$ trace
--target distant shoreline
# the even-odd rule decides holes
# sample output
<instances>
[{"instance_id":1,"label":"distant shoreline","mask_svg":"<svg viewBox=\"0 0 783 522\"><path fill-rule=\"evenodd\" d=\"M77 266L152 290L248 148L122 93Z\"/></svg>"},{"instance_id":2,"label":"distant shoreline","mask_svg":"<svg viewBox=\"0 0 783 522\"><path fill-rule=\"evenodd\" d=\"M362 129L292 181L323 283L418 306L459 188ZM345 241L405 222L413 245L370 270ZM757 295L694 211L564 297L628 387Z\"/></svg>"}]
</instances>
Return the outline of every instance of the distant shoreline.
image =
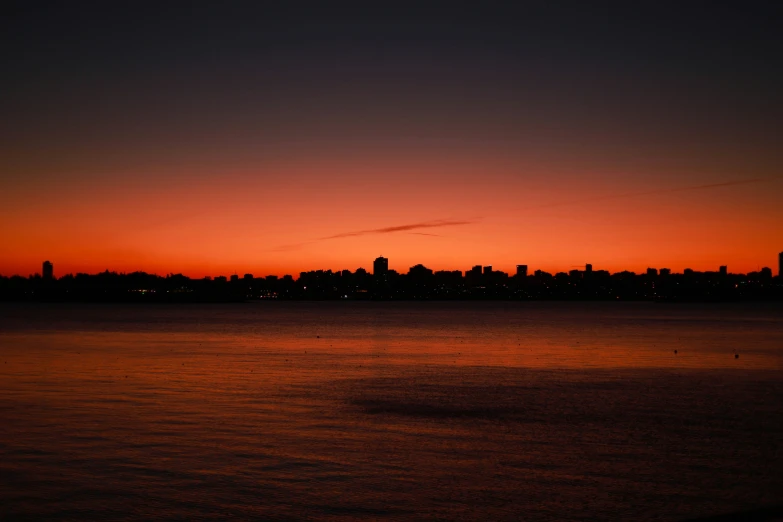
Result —
<instances>
[{"instance_id":1,"label":"distant shoreline","mask_svg":"<svg viewBox=\"0 0 783 522\"><path fill-rule=\"evenodd\" d=\"M480 303L485 302L500 303L645 303L678 305L683 304L783 303L783 297L759 299L665 299L612 299L542 298L534 299L512 298L419 298L375 299L283 298L253 299L221 299L217 298L197 299L135 298L128 299L112 298L79 298L71 299L5 298L0 295L0 303L7 304L134 304L142 305L189 304L247 304L270 303L293 303L297 302L308 303L424 303Z\"/></svg>"}]
</instances>

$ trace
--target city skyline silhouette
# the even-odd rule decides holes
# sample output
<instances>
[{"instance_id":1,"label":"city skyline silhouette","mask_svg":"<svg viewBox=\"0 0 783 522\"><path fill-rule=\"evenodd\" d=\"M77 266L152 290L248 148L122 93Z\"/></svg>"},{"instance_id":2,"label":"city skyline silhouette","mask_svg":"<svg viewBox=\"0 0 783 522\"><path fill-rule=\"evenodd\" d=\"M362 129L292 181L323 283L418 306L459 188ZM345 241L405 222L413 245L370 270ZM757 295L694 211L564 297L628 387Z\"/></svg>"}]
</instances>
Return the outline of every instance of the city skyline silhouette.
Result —
<instances>
[{"instance_id":1,"label":"city skyline silhouette","mask_svg":"<svg viewBox=\"0 0 783 522\"><path fill-rule=\"evenodd\" d=\"M405 272L389 269L389 258L379 256L372 261L372 269L339 270L321 269L300 272L296 278L292 274L260 276L248 273L191 278L180 273L169 273L164 276L137 271L126 273L106 271L93 274L80 273L55 276L53 263L47 260L42 263L42 272L27 277L0 275L0 301L112 301L157 302L218 301L233 302L263 299L299 300L560 300L705 301L783 301L783 252L780 252L777 276L769 266L746 274L731 273L727 265L719 265L716 270L703 272L687 268L679 274L666 267L657 268L649 267L642 273L623 271L612 273L589 264L563 272L551 273L520 263L513 274L494 269L492 265L475 265L467 270L434 270L420 263L413 265Z\"/></svg>"},{"instance_id":2,"label":"city skyline silhouette","mask_svg":"<svg viewBox=\"0 0 783 522\"><path fill-rule=\"evenodd\" d=\"M515 273L511 274L493 268L493 265L472 265L471 269L461 270L438 269L439 272L459 273L466 276L471 270L481 269L482 273L491 272L517 276L526 276L533 273L551 273L540 268L531 267L527 264L517 264ZM684 268L682 272L677 272L668 267L647 267L643 272L648 275L653 274L672 275L694 273L717 273L721 275L747 275L742 272L733 272L728 269L728 265L719 265L716 270L695 270L689 267ZM379 256L372 261L372 275L378 275L379 270L383 276L388 273L399 274L405 273L389 267L389 258ZM31 274L27 277L40 277L44 279L57 279L54 274L54 264L49 260L44 260L42 264L41 272ZM555 274L564 273L573 273L575 268L584 267L583 273L613 273L603 268L594 271L592 262L582 265L570 265L571 270L554 272ZM777 277L783 276L783 250L778 254ZM760 266L758 270L747 273L757 273L773 274L772 268L765 266ZM332 268L321 268L299 272L301 274L320 272L334 272ZM216 275L203 276L204 279L219 278L227 278L227 275ZM20 274L4 274L0 273L0 277L25 277ZM413 269L426 266L422 263L417 263L409 268L408 273ZM621 270L615 273L628 273L637 274L634 270ZM260 277L281 277L280 274L268 274ZM340 269L334 273L351 272L347 269ZM238 271L230 272L231 277L238 277ZM245 273L244 278L253 278L253 274ZM170 271L168 274L182 275L181 272ZM368 272L361 266L354 270ZM144 273L140 270L134 270L133 273ZM110 272L108 267L103 272ZM293 277L290 273L284 276ZM159 275L154 272L149 275ZM355 234L362 234L365 232L359 232ZM67 274L73 276L73 273Z\"/></svg>"}]
</instances>

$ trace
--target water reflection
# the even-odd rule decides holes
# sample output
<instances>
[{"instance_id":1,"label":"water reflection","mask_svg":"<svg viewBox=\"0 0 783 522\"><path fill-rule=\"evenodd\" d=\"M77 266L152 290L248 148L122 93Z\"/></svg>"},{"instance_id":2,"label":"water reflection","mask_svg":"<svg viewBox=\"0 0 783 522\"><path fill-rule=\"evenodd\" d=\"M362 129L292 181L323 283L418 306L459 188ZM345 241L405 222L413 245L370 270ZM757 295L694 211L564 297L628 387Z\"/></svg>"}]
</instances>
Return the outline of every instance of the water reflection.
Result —
<instances>
[{"instance_id":1,"label":"water reflection","mask_svg":"<svg viewBox=\"0 0 783 522\"><path fill-rule=\"evenodd\" d=\"M9 517L25 514L44 518L253 517L519 519L618 519L675 519L749 508L775 501L782 488L783 382L780 378L783 337L779 308L690 307L676 312L670 308L555 305L528 306L380 305L291 304L286 306L148 307L34 307L6 309L1 320L0 471L7 478L0 514Z\"/></svg>"}]
</instances>

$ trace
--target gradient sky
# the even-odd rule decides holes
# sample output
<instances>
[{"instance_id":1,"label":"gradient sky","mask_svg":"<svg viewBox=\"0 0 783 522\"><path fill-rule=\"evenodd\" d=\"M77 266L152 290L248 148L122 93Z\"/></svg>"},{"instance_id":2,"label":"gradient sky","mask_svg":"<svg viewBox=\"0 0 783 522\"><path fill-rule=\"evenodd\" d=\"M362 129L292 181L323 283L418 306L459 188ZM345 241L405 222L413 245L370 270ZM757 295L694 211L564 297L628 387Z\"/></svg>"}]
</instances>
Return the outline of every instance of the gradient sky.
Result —
<instances>
[{"instance_id":1,"label":"gradient sky","mask_svg":"<svg viewBox=\"0 0 783 522\"><path fill-rule=\"evenodd\" d=\"M716 2L634 2L609 10L580 3L496 8L454 3L428 8L328 6L324 3L272 7L240 3L116 2L35 4L23 2L11 7L0 21L3 78L0 95L0 275L36 273L45 258L55 262L55 274L97 270L181 272L194 277L234 273L281 274L313 269L368 269L378 254L390 258L390 267L402 271L420 262L434 269L466 269L478 263L512 272L516 263L555 272L590 262L597 269L642 271L648 266L715 270L721 263L738 273L774 265L783 245L783 52L780 7L736 1L731 8Z\"/></svg>"}]
</instances>

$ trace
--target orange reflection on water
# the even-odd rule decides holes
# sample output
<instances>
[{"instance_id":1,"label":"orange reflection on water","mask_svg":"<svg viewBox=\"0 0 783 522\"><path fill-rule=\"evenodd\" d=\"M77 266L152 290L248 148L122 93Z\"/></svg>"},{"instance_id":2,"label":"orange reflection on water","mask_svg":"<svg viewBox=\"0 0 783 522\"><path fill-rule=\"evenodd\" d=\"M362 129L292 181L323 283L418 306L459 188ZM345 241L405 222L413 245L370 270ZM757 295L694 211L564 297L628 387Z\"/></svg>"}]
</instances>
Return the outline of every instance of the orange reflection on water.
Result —
<instances>
[{"instance_id":1,"label":"orange reflection on water","mask_svg":"<svg viewBox=\"0 0 783 522\"><path fill-rule=\"evenodd\" d=\"M783 425L781 364L783 333L776 309L758 309L542 304L382 304L279 303L275 304L177 307L87 306L6 307L0 321L0 474L15 477L0 495L8 514L49 520L75 510L94 520L122 512L142 519L145 513L180 519L211 517L321 519L383 517L417 518L423 513L446 519L549 519L554 512L578 519L609 519L618 512L639 513L638 520L681 519L776 501L780 486L779 428Z\"/></svg>"}]
</instances>

